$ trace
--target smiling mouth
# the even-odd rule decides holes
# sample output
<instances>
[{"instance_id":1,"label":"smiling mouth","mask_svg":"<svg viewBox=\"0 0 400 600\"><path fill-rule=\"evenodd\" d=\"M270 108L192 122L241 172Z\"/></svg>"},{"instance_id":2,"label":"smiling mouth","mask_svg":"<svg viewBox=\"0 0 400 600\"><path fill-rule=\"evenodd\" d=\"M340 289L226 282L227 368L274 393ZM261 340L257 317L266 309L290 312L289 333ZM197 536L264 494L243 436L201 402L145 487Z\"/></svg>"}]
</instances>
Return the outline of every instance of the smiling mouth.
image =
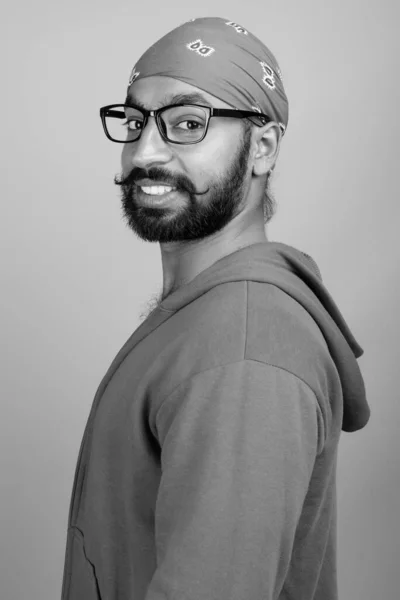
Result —
<instances>
[{"instance_id":1,"label":"smiling mouth","mask_svg":"<svg viewBox=\"0 0 400 600\"><path fill-rule=\"evenodd\" d=\"M167 187L163 188L162 192L154 190L154 188L142 188L139 186L137 187L138 192L137 196L140 203L146 204L150 206L160 206L171 202L176 196L177 188Z\"/></svg>"},{"instance_id":2,"label":"smiling mouth","mask_svg":"<svg viewBox=\"0 0 400 600\"><path fill-rule=\"evenodd\" d=\"M141 191L145 194L149 195L150 196L162 196L176 190L177 189L171 186L165 186L157 185L155 186L138 186Z\"/></svg>"}]
</instances>

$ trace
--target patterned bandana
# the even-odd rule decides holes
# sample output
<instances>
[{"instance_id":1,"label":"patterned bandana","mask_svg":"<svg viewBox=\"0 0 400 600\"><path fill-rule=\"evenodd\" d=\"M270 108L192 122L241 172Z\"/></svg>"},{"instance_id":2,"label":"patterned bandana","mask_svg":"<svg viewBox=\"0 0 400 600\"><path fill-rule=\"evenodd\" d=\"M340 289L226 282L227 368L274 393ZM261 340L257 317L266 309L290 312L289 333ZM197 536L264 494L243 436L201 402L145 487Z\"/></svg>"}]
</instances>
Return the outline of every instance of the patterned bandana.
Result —
<instances>
[{"instance_id":1,"label":"patterned bandana","mask_svg":"<svg viewBox=\"0 0 400 600\"><path fill-rule=\"evenodd\" d=\"M264 113L279 124L284 134L288 121L288 101L284 90L281 72L273 54L258 38L236 23L217 17L196 18L174 29L150 47L133 67L129 81L128 89L136 79L154 76L166 76L185 82L203 90L229 104L233 108Z\"/></svg>"}]
</instances>

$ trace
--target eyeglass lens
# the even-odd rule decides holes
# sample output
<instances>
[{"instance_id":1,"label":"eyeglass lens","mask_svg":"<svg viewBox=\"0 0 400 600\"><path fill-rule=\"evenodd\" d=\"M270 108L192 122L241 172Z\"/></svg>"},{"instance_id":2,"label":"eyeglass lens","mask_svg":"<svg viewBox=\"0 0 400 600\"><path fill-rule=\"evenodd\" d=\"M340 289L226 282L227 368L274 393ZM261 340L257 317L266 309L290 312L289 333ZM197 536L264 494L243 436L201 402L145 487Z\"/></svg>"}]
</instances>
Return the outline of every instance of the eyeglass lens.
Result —
<instances>
[{"instance_id":1,"label":"eyeglass lens","mask_svg":"<svg viewBox=\"0 0 400 600\"><path fill-rule=\"evenodd\" d=\"M171 107L161 113L160 118L162 128L164 133L169 140L182 143L191 143L200 140L204 135L206 129L209 116L207 109L193 105ZM105 121L107 130L111 138L117 141L124 141L129 142L137 140L140 136L143 125L144 118L143 113L139 110L134 108L120 106L109 110L106 114Z\"/></svg>"}]
</instances>

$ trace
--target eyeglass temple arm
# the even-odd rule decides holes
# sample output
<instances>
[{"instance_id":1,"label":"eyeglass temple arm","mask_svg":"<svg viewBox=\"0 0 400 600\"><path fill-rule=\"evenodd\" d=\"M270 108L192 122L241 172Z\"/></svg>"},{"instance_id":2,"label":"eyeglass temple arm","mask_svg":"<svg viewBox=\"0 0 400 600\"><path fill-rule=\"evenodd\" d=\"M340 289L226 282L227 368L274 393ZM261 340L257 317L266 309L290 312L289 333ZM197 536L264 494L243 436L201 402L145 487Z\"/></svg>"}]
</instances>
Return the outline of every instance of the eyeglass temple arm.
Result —
<instances>
[{"instance_id":1,"label":"eyeglass temple arm","mask_svg":"<svg viewBox=\"0 0 400 600\"><path fill-rule=\"evenodd\" d=\"M260 119L262 123L266 124L267 123L272 121L273 119L264 114L253 111L248 111L240 109L236 110L230 109L213 109L211 114L217 116L223 116L241 118L246 118L251 119L254 124L261 126L259 123L254 123L253 119Z\"/></svg>"},{"instance_id":2,"label":"eyeglass temple arm","mask_svg":"<svg viewBox=\"0 0 400 600\"><path fill-rule=\"evenodd\" d=\"M124 112L110 109L107 109L107 111L104 111L100 113L104 116L109 116L123 119L125 118L125 114Z\"/></svg>"}]
</instances>

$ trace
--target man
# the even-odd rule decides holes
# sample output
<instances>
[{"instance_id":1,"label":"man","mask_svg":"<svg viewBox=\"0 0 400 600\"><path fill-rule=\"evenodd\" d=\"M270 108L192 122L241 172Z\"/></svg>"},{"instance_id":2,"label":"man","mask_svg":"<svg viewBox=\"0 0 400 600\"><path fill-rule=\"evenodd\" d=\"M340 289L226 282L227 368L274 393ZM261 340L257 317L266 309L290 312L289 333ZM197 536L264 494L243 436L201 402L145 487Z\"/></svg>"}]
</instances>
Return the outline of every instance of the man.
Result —
<instances>
[{"instance_id":1,"label":"man","mask_svg":"<svg viewBox=\"0 0 400 600\"><path fill-rule=\"evenodd\" d=\"M119 352L98 388L81 445L71 500L62 596L63 600L329 600L337 599L336 544L336 462L340 432L364 428L370 416L357 359L362 352L322 281L314 260L290 246L267 241L265 226L272 214L268 183L288 121L288 105L278 65L272 53L251 33L227 19L201 18L182 24L153 45L139 60L132 71L125 102L100 109L106 136L122 145L122 175L114 181L121 187L124 216L130 228L142 240L160 243L163 272L163 291L155 307Z\"/></svg>"}]
</instances>

